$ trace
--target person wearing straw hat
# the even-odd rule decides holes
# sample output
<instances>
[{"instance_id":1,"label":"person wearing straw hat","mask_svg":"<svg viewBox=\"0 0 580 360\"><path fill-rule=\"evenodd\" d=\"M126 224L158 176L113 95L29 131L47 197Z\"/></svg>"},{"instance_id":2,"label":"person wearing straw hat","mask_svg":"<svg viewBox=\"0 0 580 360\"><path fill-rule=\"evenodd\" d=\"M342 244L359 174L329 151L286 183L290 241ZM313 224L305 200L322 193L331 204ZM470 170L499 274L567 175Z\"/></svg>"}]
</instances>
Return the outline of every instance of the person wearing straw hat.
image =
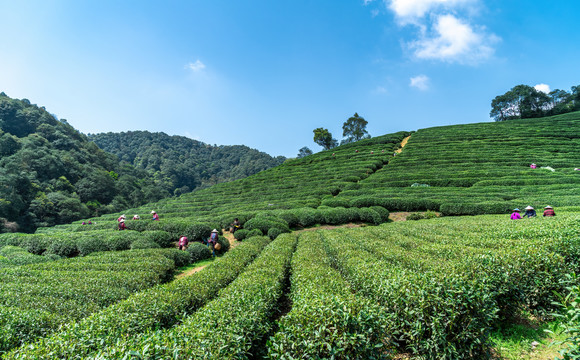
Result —
<instances>
[{"instance_id":1,"label":"person wearing straw hat","mask_svg":"<svg viewBox=\"0 0 580 360\"><path fill-rule=\"evenodd\" d=\"M136 213L132 219L135 220L140 220L140 216L137 214Z\"/></svg>"},{"instance_id":2,"label":"person wearing straw hat","mask_svg":"<svg viewBox=\"0 0 580 360\"><path fill-rule=\"evenodd\" d=\"M153 210L152 209L151 213L153 216L152 220L157 221L159 221L160 220L158 214Z\"/></svg>"},{"instance_id":3,"label":"person wearing straw hat","mask_svg":"<svg viewBox=\"0 0 580 360\"><path fill-rule=\"evenodd\" d=\"M536 169L537 167L538 166L534 163L533 162L530 166L531 169Z\"/></svg>"},{"instance_id":4,"label":"person wearing straw hat","mask_svg":"<svg viewBox=\"0 0 580 360\"><path fill-rule=\"evenodd\" d=\"M524 217L528 216L527 217L529 218L532 217L536 217L536 213L535 209L531 206L527 206L525 209Z\"/></svg>"},{"instance_id":5,"label":"person wearing straw hat","mask_svg":"<svg viewBox=\"0 0 580 360\"><path fill-rule=\"evenodd\" d=\"M555 214L554 209L550 206L546 206L544 209L543 217L551 217L555 216Z\"/></svg>"},{"instance_id":6,"label":"person wearing straw hat","mask_svg":"<svg viewBox=\"0 0 580 360\"><path fill-rule=\"evenodd\" d=\"M216 244L218 244L218 239L219 237L217 229L213 229L209 238L208 239L208 245L212 251L212 256L216 257L215 256Z\"/></svg>"},{"instance_id":7,"label":"person wearing straw hat","mask_svg":"<svg viewBox=\"0 0 580 360\"><path fill-rule=\"evenodd\" d=\"M126 230L125 220L123 219L121 219L118 225L118 230Z\"/></svg>"},{"instance_id":8,"label":"person wearing straw hat","mask_svg":"<svg viewBox=\"0 0 580 360\"><path fill-rule=\"evenodd\" d=\"M517 208L515 210L514 208L512 215L511 213L510 219L514 220L518 219L522 219L522 217L519 212L521 211Z\"/></svg>"},{"instance_id":9,"label":"person wearing straw hat","mask_svg":"<svg viewBox=\"0 0 580 360\"><path fill-rule=\"evenodd\" d=\"M122 222L121 221L126 219L126 215L124 214L120 216L117 220L118 222Z\"/></svg>"}]
</instances>

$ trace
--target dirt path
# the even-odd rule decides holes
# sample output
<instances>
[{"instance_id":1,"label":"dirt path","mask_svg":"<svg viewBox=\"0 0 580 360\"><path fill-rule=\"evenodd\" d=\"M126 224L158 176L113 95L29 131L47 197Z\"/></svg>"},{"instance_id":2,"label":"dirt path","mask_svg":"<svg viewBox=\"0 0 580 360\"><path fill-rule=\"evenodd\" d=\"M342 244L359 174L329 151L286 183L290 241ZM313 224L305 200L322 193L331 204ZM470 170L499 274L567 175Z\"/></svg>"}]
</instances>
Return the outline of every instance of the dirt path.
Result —
<instances>
[{"instance_id":1,"label":"dirt path","mask_svg":"<svg viewBox=\"0 0 580 360\"><path fill-rule=\"evenodd\" d=\"M186 271L175 276L175 280L185 277L193 275L195 273L200 271L204 269L207 265L203 265Z\"/></svg>"},{"instance_id":2,"label":"dirt path","mask_svg":"<svg viewBox=\"0 0 580 360\"><path fill-rule=\"evenodd\" d=\"M394 151L397 153L401 153L404 147L407 143L409 139L412 136L409 136L405 138L401 141L400 148Z\"/></svg>"}]
</instances>

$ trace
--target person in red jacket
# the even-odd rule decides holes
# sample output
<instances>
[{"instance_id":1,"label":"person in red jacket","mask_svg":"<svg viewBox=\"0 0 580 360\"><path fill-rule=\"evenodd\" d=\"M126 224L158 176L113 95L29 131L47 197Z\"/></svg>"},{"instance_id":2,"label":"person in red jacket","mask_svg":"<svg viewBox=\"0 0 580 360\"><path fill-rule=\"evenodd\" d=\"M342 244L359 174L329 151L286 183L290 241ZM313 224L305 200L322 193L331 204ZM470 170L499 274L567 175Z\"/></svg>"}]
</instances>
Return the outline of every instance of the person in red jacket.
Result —
<instances>
[{"instance_id":1,"label":"person in red jacket","mask_svg":"<svg viewBox=\"0 0 580 360\"><path fill-rule=\"evenodd\" d=\"M186 249L188 245L188 238L186 236L182 236L179 240L179 250L186 250Z\"/></svg>"},{"instance_id":2,"label":"person in red jacket","mask_svg":"<svg viewBox=\"0 0 580 360\"><path fill-rule=\"evenodd\" d=\"M152 220L157 221L159 221L160 220L158 215L155 211L151 211L151 213L153 216Z\"/></svg>"},{"instance_id":3,"label":"person in red jacket","mask_svg":"<svg viewBox=\"0 0 580 360\"><path fill-rule=\"evenodd\" d=\"M550 206L546 206L543 214L544 217L551 217L555 216L555 213L552 207Z\"/></svg>"},{"instance_id":4,"label":"person in red jacket","mask_svg":"<svg viewBox=\"0 0 580 360\"><path fill-rule=\"evenodd\" d=\"M118 225L118 230L126 230L125 220L123 219L121 219Z\"/></svg>"}]
</instances>

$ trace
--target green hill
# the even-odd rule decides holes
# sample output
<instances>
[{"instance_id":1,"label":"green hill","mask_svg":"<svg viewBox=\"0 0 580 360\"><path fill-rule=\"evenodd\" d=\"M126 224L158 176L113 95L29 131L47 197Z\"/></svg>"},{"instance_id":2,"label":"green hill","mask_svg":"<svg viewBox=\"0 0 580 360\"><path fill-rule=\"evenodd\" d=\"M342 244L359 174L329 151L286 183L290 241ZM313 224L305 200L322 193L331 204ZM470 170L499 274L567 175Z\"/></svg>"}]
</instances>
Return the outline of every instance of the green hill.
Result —
<instances>
[{"instance_id":1,"label":"green hill","mask_svg":"<svg viewBox=\"0 0 580 360\"><path fill-rule=\"evenodd\" d=\"M580 167L580 111L563 115L536 119L436 127L419 130L412 135L404 150L385 167L370 177L348 187L336 198L357 206L381 205L391 210L415 211L420 210L436 210L448 215L472 215L488 213L504 213L516 207L520 208L530 205L535 207L576 205L580 203L580 171L573 170ZM538 164L536 169L529 168L532 163Z\"/></svg>"},{"instance_id":2,"label":"green hill","mask_svg":"<svg viewBox=\"0 0 580 360\"><path fill-rule=\"evenodd\" d=\"M120 160L125 161L139 169L144 169L157 180L158 185L172 194L181 194L220 183L242 178L281 164L286 159L281 156L274 158L263 152L242 145L230 146L215 146L181 136L170 136L164 133L153 133L146 131L132 131L119 133L105 133L89 135L89 139L93 141L102 149L118 156Z\"/></svg>"},{"instance_id":3,"label":"green hill","mask_svg":"<svg viewBox=\"0 0 580 360\"><path fill-rule=\"evenodd\" d=\"M157 190L146 172L120 163L116 157L103 151L64 120L59 120L43 108L32 104L27 99L19 100L11 98L0 92L0 231L7 230L33 231L37 226L51 226L55 224L67 223L80 218L133 206L160 199L168 195Z\"/></svg>"},{"instance_id":4,"label":"green hill","mask_svg":"<svg viewBox=\"0 0 580 360\"><path fill-rule=\"evenodd\" d=\"M93 225L69 224L38 229L35 234L0 234L0 274L4 284L0 290L0 350L4 359L52 358L271 358L391 359L405 357L459 359L489 358L502 352L491 339L493 329L509 333L511 324L522 325L558 310L553 301L579 281L568 274L580 271L580 237L578 173L580 112L549 118L440 127L380 136L294 160L246 178L126 210L129 219L136 213L143 219L126 221L129 230L116 232L118 214L92 218ZM199 273L170 281L174 267L193 261L188 252L158 247L172 247L180 235L201 242L213 228L225 228L237 216L245 228L236 232L240 242L230 251L222 235L223 253ZM498 213L502 215L448 216L428 220L387 223L389 211L436 209L447 215ZM507 213L511 207L555 205L557 217L510 220ZM359 222L360 228L291 232L322 224L341 224ZM79 280L78 272L86 266L90 271L87 283ZM160 222L147 219L152 208L161 215ZM410 139L398 155L392 156L406 137ZM192 248L207 250L202 244L193 244Z\"/></svg>"}]
</instances>

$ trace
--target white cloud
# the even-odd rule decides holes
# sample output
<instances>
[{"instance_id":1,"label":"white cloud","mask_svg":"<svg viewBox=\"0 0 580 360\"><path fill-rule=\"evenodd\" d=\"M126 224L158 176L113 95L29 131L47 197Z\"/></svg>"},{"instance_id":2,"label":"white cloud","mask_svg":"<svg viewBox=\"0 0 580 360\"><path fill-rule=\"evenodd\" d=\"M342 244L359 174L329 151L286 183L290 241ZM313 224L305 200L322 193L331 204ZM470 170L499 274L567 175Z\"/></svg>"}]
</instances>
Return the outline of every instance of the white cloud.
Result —
<instances>
[{"instance_id":1,"label":"white cloud","mask_svg":"<svg viewBox=\"0 0 580 360\"><path fill-rule=\"evenodd\" d=\"M429 78L425 75L420 75L410 78L410 82L409 86L414 87L422 91L425 91L429 89Z\"/></svg>"},{"instance_id":2,"label":"white cloud","mask_svg":"<svg viewBox=\"0 0 580 360\"><path fill-rule=\"evenodd\" d=\"M471 19L478 14L481 0L383 0L386 7L392 11L400 26L411 26L416 28L415 39L404 42L405 46L412 51L412 55L418 59L433 60L464 64L475 65L491 57L494 53L494 45L501 39L495 35L488 32L484 27L471 24Z\"/></svg>"},{"instance_id":3,"label":"white cloud","mask_svg":"<svg viewBox=\"0 0 580 360\"><path fill-rule=\"evenodd\" d=\"M394 12L400 22L404 24L409 22L414 23L417 19L422 18L428 13L438 9L447 11L464 4L472 3L476 0L384 0L387 7Z\"/></svg>"},{"instance_id":4,"label":"white cloud","mask_svg":"<svg viewBox=\"0 0 580 360\"><path fill-rule=\"evenodd\" d=\"M551 90L549 85L545 84L538 84L534 86L535 89L539 91L543 92L547 94L550 93Z\"/></svg>"},{"instance_id":5,"label":"white cloud","mask_svg":"<svg viewBox=\"0 0 580 360\"><path fill-rule=\"evenodd\" d=\"M464 22L452 15L443 15L438 17L434 25L434 30L432 36L424 36L418 40L414 41L409 44L411 49L414 49L414 55L420 59L429 59L466 64L476 64L491 57L495 51L492 45L499 40L494 34L488 35L483 32L483 29L475 30L467 23Z\"/></svg>"},{"instance_id":6,"label":"white cloud","mask_svg":"<svg viewBox=\"0 0 580 360\"><path fill-rule=\"evenodd\" d=\"M191 61L189 64L187 64L186 68L191 70L194 72L198 72L203 70L206 67L199 59L192 63Z\"/></svg>"}]
</instances>

